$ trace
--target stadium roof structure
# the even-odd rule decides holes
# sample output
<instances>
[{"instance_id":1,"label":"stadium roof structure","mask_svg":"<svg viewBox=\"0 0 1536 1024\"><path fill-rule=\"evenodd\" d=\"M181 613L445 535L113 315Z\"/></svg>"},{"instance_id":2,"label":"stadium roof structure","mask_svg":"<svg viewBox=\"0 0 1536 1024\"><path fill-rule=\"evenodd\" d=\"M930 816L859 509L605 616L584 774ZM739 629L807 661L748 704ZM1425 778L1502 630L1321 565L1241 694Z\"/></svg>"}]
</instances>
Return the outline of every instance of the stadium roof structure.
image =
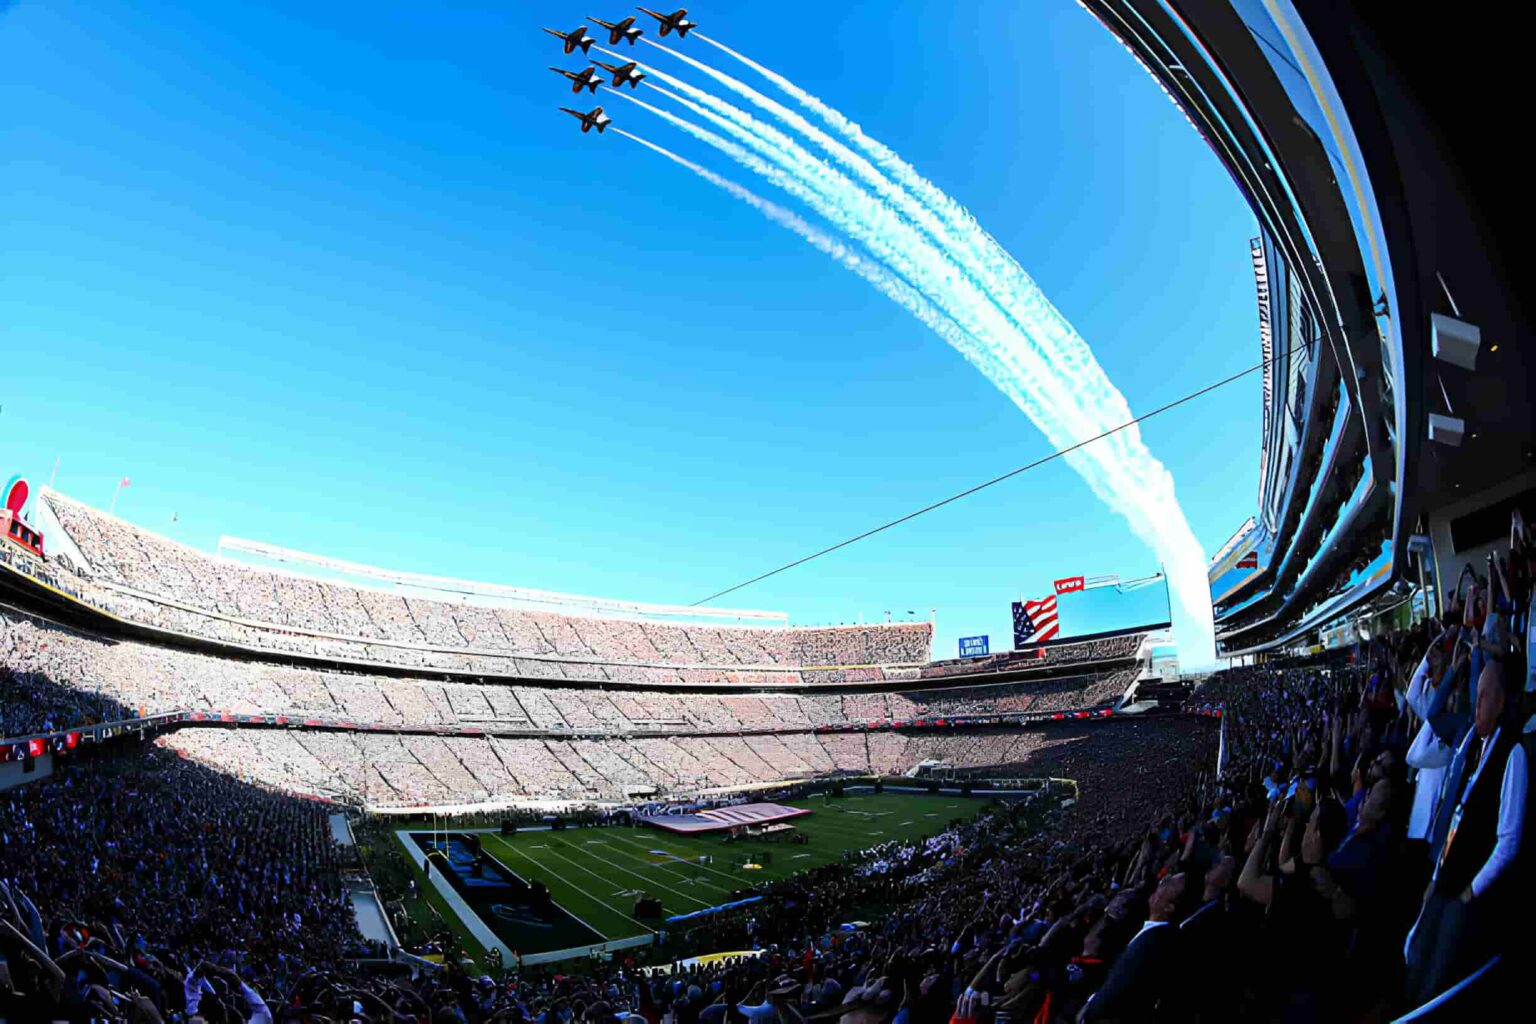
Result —
<instances>
[{"instance_id":1,"label":"stadium roof structure","mask_svg":"<svg viewBox=\"0 0 1536 1024\"><path fill-rule=\"evenodd\" d=\"M1229 658L1273 650L1414 583L1410 544L1426 522L1446 541L1433 552L1436 564L1455 544L1433 524L1463 510L1458 495L1490 504L1510 469L1536 463L1532 405L1527 399L1529 317L1523 315L1527 292L1509 270L1528 235L1513 229L1524 183L1511 176L1497 202L1479 203L1460 183L1470 174L1502 183L1485 165L1504 165L1463 111L1487 104L1489 88L1481 77L1443 74L1444 36L1412 30L1381 5L1298 0L1228 5L1169 0L1082 0L1082 4L1119 39L1199 131L1249 202L1261 229L1253 246L1261 347L1268 364L1260 498L1254 544L1262 555L1247 579L1224 582L1215 605L1218 653ZM1473 366L1433 354L1438 322L1490 339ZM1430 412L1463 419L1477 454L1457 457L1453 444L1428 434ZM1380 47L1382 37L1411 43L1412 61L1394 62ZM1462 145L1448 145L1445 129L1460 135Z\"/></svg>"},{"instance_id":2,"label":"stadium roof structure","mask_svg":"<svg viewBox=\"0 0 1536 1024\"><path fill-rule=\"evenodd\" d=\"M219 555L228 550L281 562L303 564L342 574L434 591L631 615L726 619L788 624L788 613L780 611L714 608L632 601L556 592L383 568L237 537L221 536L217 548Z\"/></svg>"}]
</instances>

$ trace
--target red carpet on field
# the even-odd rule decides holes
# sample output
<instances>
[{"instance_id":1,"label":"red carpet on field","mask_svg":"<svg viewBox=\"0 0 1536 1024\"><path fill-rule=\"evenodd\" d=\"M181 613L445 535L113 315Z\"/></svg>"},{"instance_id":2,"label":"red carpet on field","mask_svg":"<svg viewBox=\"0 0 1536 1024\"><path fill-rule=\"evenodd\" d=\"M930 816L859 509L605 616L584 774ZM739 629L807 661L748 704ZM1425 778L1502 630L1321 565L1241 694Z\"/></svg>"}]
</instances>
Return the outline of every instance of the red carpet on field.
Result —
<instances>
[{"instance_id":1,"label":"red carpet on field","mask_svg":"<svg viewBox=\"0 0 1536 1024\"><path fill-rule=\"evenodd\" d=\"M702 811L695 814L638 815L636 821L675 833L698 833L727 830L739 826L759 826L809 814L809 810L770 803L752 803Z\"/></svg>"}]
</instances>

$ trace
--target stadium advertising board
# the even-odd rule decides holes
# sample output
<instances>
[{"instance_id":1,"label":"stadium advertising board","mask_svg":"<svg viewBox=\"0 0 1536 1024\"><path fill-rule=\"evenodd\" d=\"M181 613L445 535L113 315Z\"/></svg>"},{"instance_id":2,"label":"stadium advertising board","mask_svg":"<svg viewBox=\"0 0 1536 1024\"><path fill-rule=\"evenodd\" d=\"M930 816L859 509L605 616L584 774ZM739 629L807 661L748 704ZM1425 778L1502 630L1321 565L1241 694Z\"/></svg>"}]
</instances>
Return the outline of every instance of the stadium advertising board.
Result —
<instances>
[{"instance_id":1,"label":"stadium advertising board","mask_svg":"<svg viewBox=\"0 0 1536 1024\"><path fill-rule=\"evenodd\" d=\"M1250 518L1218 552L1211 562L1208 573L1213 605L1235 597L1244 598L1252 595L1237 593L1242 585L1270 563L1273 553L1274 545L1266 530Z\"/></svg>"},{"instance_id":2,"label":"stadium advertising board","mask_svg":"<svg viewBox=\"0 0 1536 1024\"><path fill-rule=\"evenodd\" d=\"M979 636L963 637L959 639L959 658L974 658L987 656L989 652L989 635L981 635Z\"/></svg>"},{"instance_id":3,"label":"stadium advertising board","mask_svg":"<svg viewBox=\"0 0 1536 1024\"><path fill-rule=\"evenodd\" d=\"M1118 576L1070 577L1054 581L1053 589L1042 597L1013 602L1014 649L1166 628L1172 620L1165 576L1158 575L1124 582Z\"/></svg>"}]
</instances>

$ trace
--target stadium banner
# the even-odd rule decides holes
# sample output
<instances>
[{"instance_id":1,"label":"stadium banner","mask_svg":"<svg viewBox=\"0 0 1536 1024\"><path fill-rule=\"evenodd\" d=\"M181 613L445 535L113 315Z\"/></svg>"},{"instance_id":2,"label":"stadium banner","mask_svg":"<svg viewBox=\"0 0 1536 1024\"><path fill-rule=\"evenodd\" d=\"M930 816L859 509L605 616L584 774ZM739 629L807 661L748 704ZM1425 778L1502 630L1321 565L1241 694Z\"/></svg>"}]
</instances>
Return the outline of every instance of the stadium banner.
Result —
<instances>
[{"instance_id":1,"label":"stadium banner","mask_svg":"<svg viewBox=\"0 0 1536 1024\"><path fill-rule=\"evenodd\" d=\"M1166 578L1160 573L1143 579L1122 581L1115 577L1111 583L1084 580L1082 588L1058 592L1054 589L1043 598L1013 602L1014 646L1016 650L1167 628L1172 623ZM1058 586L1073 579L1055 581Z\"/></svg>"},{"instance_id":2,"label":"stadium banner","mask_svg":"<svg viewBox=\"0 0 1536 1024\"><path fill-rule=\"evenodd\" d=\"M1066 593L1081 591L1085 589L1085 581L1083 575L1054 580L1054 587L1055 591L1058 595Z\"/></svg>"},{"instance_id":3,"label":"stadium banner","mask_svg":"<svg viewBox=\"0 0 1536 1024\"><path fill-rule=\"evenodd\" d=\"M981 635L960 638L958 644L959 649L958 653L960 658L975 658L989 656L989 635Z\"/></svg>"},{"instance_id":4,"label":"stadium banner","mask_svg":"<svg viewBox=\"0 0 1536 1024\"><path fill-rule=\"evenodd\" d=\"M1227 601L1241 601L1262 594L1266 588L1256 577L1269 567L1274 554L1274 542L1262 525L1250 518L1212 559L1207 573L1214 605ZM1244 586L1251 581L1257 582L1258 586Z\"/></svg>"},{"instance_id":5,"label":"stadium banner","mask_svg":"<svg viewBox=\"0 0 1536 1024\"><path fill-rule=\"evenodd\" d=\"M0 744L0 763L23 761L29 757L39 757L45 754L62 754L74 752L84 743L100 743L126 733L144 735L177 722L188 720L189 716L182 712L169 712L147 717L81 727L69 730L7 740Z\"/></svg>"}]
</instances>

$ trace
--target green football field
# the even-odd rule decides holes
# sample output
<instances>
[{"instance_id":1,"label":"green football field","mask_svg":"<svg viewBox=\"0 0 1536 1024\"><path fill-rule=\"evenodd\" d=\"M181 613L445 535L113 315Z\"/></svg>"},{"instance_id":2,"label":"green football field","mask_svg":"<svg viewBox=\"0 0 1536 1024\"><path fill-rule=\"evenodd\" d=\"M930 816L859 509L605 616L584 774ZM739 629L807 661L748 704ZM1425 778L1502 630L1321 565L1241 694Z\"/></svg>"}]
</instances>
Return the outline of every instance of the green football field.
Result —
<instances>
[{"instance_id":1,"label":"green football field","mask_svg":"<svg viewBox=\"0 0 1536 1024\"><path fill-rule=\"evenodd\" d=\"M977 814L985 801L943 795L869 794L827 799L819 797L787 802L813 811L791 822L810 838L807 845L747 840L726 843L721 835L683 836L648 827L522 832L509 836L486 833L481 836L486 853L525 880L543 882L554 902L605 940L648 934L660 924L631 917L636 896L642 893L661 899L666 916L688 913L728 902L736 890L840 860L845 851L862 849L892 839L914 839L941 832L952 820ZM517 934L518 926L502 923L495 930L515 947L528 951L576 945L565 934ZM700 854L711 855L712 863L699 864Z\"/></svg>"}]
</instances>

